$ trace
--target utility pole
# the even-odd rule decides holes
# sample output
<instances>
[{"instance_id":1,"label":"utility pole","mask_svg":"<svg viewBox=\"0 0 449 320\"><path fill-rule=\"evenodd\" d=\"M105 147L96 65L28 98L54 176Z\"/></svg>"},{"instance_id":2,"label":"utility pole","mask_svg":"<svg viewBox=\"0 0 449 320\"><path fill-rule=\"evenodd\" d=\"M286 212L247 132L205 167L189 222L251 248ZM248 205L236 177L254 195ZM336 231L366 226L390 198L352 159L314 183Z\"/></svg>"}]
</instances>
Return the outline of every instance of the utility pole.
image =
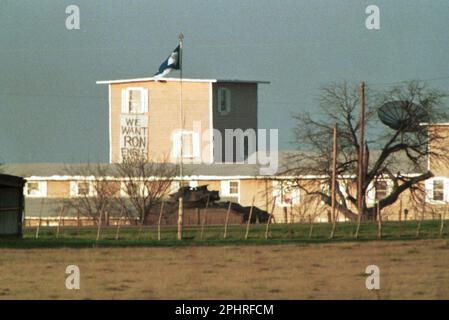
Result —
<instances>
[{"instance_id":1,"label":"utility pole","mask_svg":"<svg viewBox=\"0 0 449 320\"><path fill-rule=\"evenodd\" d=\"M357 180L358 184L357 189L357 199L358 215L359 213L357 228L355 236L357 239L358 235L361 221L363 213L363 208L364 194L362 191L363 187L364 163L364 148L365 142L364 135L365 113L365 82L362 82L360 89L360 115L359 132L358 169Z\"/></svg>"},{"instance_id":2,"label":"utility pole","mask_svg":"<svg viewBox=\"0 0 449 320\"><path fill-rule=\"evenodd\" d=\"M180 144L180 185L182 188L183 176L183 132L184 128L183 97L183 92L182 87L183 83L183 63L182 59L183 53L183 45L184 37L183 33L180 33L178 37L179 41L179 55L178 60L179 58L180 77L179 82L180 80L180 99L179 103L180 111L180 125L181 129L180 138L181 139Z\"/></svg>"},{"instance_id":3,"label":"utility pole","mask_svg":"<svg viewBox=\"0 0 449 320\"><path fill-rule=\"evenodd\" d=\"M336 217L335 213L336 205L336 180L337 160L337 136L338 124L335 124L333 131L333 153L332 174L332 218L334 221Z\"/></svg>"},{"instance_id":4,"label":"utility pole","mask_svg":"<svg viewBox=\"0 0 449 320\"><path fill-rule=\"evenodd\" d=\"M332 180L331 184L332 192L331 197L332 195L332 212L331 216L333 221L332 229L330 237L332 239L334 236L336 225L336 186L337 172L336 174L337 166L337 140L338 124L335 124L333 131L333 152L332 173Z\"/></svg>"},{"instance_id":5,"label":"utility pole","mask_svg":"<svg viewBox=\"0 0 449 320\"><path fill-rule=\"evenodd\" d=\"M184 37L183 33L179 33L179 55L178 60L179 58L180 78L180 102L179 100L180 108L180 124L181 128L180 137L180 185L181 189L183 185L183 145L184 141L183 136L184 125L183 102L183 64L182 58L183 52L183 43ZM184 209L183 200L184 193L178 199L178 232L177 236L178 240L183 240L183 221Z\"/></svg>"}]
</instances>

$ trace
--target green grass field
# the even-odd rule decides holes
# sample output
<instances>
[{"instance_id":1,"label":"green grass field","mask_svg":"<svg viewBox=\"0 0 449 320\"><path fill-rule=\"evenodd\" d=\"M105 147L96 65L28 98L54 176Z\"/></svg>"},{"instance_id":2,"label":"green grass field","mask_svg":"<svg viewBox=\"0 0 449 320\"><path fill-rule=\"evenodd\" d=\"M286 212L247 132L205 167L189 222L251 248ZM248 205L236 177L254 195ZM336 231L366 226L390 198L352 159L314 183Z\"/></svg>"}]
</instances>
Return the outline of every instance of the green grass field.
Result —
<instances>
[{"instance_id":1,"label":"green grass field","mask_svg":"<svg viewBox=\"0 0 449 320\"><path fill-rule=\"evenodd\" d=\"M120 229L119 239L115 240L116 232L116 227L102 227L100 240L96 242L97 227L83 227L78 230L76 227L61 227L57 238L57 227L40 227L39 238L35 238L37 228L25 228L23 239L1 239L0 248L35 248L72 247L76 248L97 246L108 247L157 246L188 246L211 245L257 245L270 244L346 242L357 241L369 241L378 240L376 223L362 223L358 239L353 239L357 224L351 223L337 223L335 237L329 240L332 224L322 223L313 225L313 235L309 238L310 224L279 224L270 226L269 239L265 239L265 225L250 225L249 239L245 240L246 225L230 226L228 230L228 237L224 240L223 233L223 226L206 226L204 230L203 239L201 239L201 227L184 227L184 241L177 241L177 228L173 226L161 228L161 241L157 241L157 226L146 226L140 232L138 227L124 227ZM382 240L402 240L435 239L440 238L440 221L422 221L419 237L417 234L418 221L398 222L385 222L382 229L383 233ZM447 237L447 225L445 225L442 237Z\"/></svg>"}]
</instances>

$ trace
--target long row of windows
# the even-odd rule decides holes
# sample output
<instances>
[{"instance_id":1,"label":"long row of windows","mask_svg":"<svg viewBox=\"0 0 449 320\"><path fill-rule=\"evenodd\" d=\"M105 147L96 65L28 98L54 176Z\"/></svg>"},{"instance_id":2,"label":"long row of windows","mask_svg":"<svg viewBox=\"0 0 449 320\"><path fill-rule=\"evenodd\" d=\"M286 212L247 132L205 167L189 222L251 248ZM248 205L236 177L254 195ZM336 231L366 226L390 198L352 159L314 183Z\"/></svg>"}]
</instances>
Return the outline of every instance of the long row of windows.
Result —
<instances>
[{"instance_id":1,"label":"long row of windows","mask_svg":"<svg viewBox=\"0 0 449 320\"><path fill-rule=\"evenodd\" d=\"M285 181L273 181L273 194L276 198L276 204L279 206L290 206L299 204L299 198L300 192L293 182ZM95 196L95 189L92 181L70 181L70 197L89 196ZM240 180L226 180L220 182L221 196L223 197L236 199L240 202ZM28 182L25 192L28 197L47 197L47 186L46 181L40 181L38 182ZM170 193L176 192L180 186L179 180L171 183ZM126 196L126 187L122 181L120 193L121 196ZM191 187L198 187L198 181L189 181L188 184Z\"/></svg>"},{"instance_id":2,"label":"long row of windows","mask_svg":"<svg viewBox=\"0 0 449 320\"><path fill-rule=\"evenodd\" d=\"M70 197L89 196L95 196L95 187L93 181L70 181ZM29 197L47 197L47 181L31 181L26 184L24 191L24 194ZM233 180L231 181L221 181L221 195L225 197L240 197L240 180ZM172 181L170 188L170 193L177 192L181 185L181 181ZM125 182L121 182L120 196L125 196L127 195ZM198 181L187 181L183 184L193 188L198 187ZM143 190L146 189L142 187Z\"/></svg>"},{"instance_id":3,"label":"long row of windows","mask_svg":"<svg viewBox=\"0 0 449 320\"><path fill-rule=\"evenodd\" d=\"M140 87L130 87L122 90L122 95L121 114L139 114L148 113L148 103L149 99L148 93L148 89ZM217 110L219 114L223 116L228 115L231 111L231 90L227 88L220 87L217 92Z\"/></svg>"},{"instance_id":4,"label":"long row of windows","mask_svg":"<svg viewBox=\"0 0 449 320\"><path fill-rule=\"evenodd\" d=\"M285 206L296 205L300 203L300 189L291 181L273 181L272 195L276 198L276 202L278 206ZM433 178L425 181L426 193L426 201L435 203L449 202L449 178ZM384 198L389 195L392 189L391 181L387 180L375 181L372 186L368 188L367 197L367 201L372 204ZM87 195L90 196L95 196L95 189L92 181L70 181L70 196L74 197ZM47 197L47 181L30 181L26 184L24 192L26 196L33 197ZM220 182L221 196L237 198L240 202L240 180L225 180ZM180 181L175 181L171 183L170 193L176 192L180 186ZM189 187L198 187L198 181L188 181ZM121 196L126 196L125 186L123 181L120 192ZM344 196L346 194L345 185L341 182L340 190ZM322 191L329 193L326 184L322 184Z\"/></svg>"}]
</instances>

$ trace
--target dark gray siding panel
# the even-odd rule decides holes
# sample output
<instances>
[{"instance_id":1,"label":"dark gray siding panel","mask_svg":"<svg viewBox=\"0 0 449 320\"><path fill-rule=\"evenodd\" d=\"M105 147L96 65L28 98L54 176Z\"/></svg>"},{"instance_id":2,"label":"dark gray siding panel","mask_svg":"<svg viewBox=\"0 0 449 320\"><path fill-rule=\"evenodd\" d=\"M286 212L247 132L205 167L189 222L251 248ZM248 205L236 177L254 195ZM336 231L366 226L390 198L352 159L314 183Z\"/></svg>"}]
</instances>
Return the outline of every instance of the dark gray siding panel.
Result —
<instances>
[{"instance_id":1,"label":"dark gray siding panel","mask_svg":"<svg viewBox=\"0 0 449 320\"><path fill-rule=\"evenodd\" d=\"M224 161L225 153L225 145L224 141L225 133L225 129L241 129L244 131L248 129L252 129L257 130L257 102L258 88L256 83L236 83L218 82L213 85L213 127L220 131L223 139L222 148L222 158L217 157L217 153L214 154L214 161L219 162ZM218 89L221 87L227 88L231 90L231 112L226 115L220 115L217 108L218 104ZM214 147L215 151L218 146L215 143Z\"/></svg>"}]
</instances>

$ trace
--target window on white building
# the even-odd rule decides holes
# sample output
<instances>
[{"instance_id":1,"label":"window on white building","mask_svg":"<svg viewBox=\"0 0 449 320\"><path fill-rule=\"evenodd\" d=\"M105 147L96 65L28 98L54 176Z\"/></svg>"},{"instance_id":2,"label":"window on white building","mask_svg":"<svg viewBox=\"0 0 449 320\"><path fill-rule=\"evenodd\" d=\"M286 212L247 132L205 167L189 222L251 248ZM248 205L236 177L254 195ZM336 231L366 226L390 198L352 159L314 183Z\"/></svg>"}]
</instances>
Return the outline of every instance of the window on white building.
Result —
<instances>
[{"instance_id":1,"label":"window on white building","mask_svg":"<svg viewBox=\"0 0 449 320\"><path fill-rule=\"evenodd\" d=\"M231 111L231 90L227 88L219 88L218 91L218 111L220 115L226 115L230 113Z\"/></svg>"},{"instance_id":2,"label":"window on white building","mask_svg":"<svg viewBox=\"0 0 449 320\"><path fill-rule=\"evenodd\" d=\"M389 194L388 185L387 181L376 181L375 184L375 195L376 201L379 201L383 199Z\"/></svg>"},{"instance_id":3,"label":"window on white building","mask_svg":"<svg viewBox=\"0 0 449 320\"><path fill-rule=\"evenodd\" d=\"M77 186L78 188L78 190L77 195L82 196L91 194L90 193L90 186L89 182L78 182Z\"/></svg>"},{"instance_id":4,"label":"window on white building","mask_svg":"<svg viewBox=\"0 0 449 320\"><path fill-rule=\"evenodd\" d=\"M122 181L120 184L120 196L123 197L129 197L129 191L131 191L127 188L129 187L127 182L126 181Z\"/></svg>"},{"instance_id":5,"label":"window on white building","mask_svg":"<svg viewBox=\"0 0 449 320\"><path fill-rule=\"evenodd\" d=\"M347 191L348 185L347 181L343 180L338 180L338 184L341 195L341 196L337 193L336 197L337 201L341 204L347 199L348 195ZM331 197L331 192L329 186L328 181L324 180L320 183L321 192ZM320 202L324 203L324 200ZM343 197L344 199L340 198Z\"/></svg>"},{"instance_id":6,"label":"window on white building","mask_svg":"<svg viewBox=\"0 0 449 320\"><path fill-rule=\"evenodd\" d=\"M372 181L369 185L367 191L367 203L372 205L385 198L392 192L393 186L393 181L388 179L382 179L384 180L380 180Z\"/></svg>"},{"instance_id":7,"label":"window on white building","mask_svg":"<svg viewBox=\"0 0 449 320\"><path fill-rule=\"evenodd\" d=\"M90 181L71 181L70 184L70 196L74 197L89 196L94 196L95 194L95 189L92 182Z\"/></svg>"},{"instance_id":8,"label":"window on white building","mask_svg":"<svg viewBox=\"0 0 449 320\"><path fill-rule=\"evenodd\" d=\"M148 90L144 88L128 88L122 90L122 106L121 110L123 114L139 114L148 112Z\"/></svg>"},{"instance_id":9,"label":"window on white building","mask_svg":"<svg viewBox=\"0 0 449 320\"><path fill-rule=\"evenodd\" d=\"M45 181L30 181L26 183L25 191L25 195L29 197L46 197L47 195L47 182Z\"/></svg>"},{"instance_id":10,"label":"window on white building","mask_svg":"<svg viewBox=\"0 0 449 320\"><path fill-rule=\"evenodd\" d=\"M240 200L240 181L238 180L230 180L226 181L221 181L221 195L224 197L234 197L238 199L239 202Z\"/></svg>"},{"instance_id":11,"label":"window on white building","mask_svg":"<svg viewBox=\"0 0 449 320\"><path fill-rule=\"evenodd\" d=\"M425 184L426 190L426 197L427 201L432 202L449 202L449 178L443 178L438 177L427 180L426 180Z\"/></svg>"},{"instance_id":12,"label":"window on white building","mask_svg":"<svg viewBox=\"0 0 449 320\"><path fill-rule=\"evenodd\" d=\"M290 206L299 204L300 198L300 191L298 185L293 181L273 181L273 196L276 197L276 204L279 206Z\"/></svg>"},{"instance_id":13,"label":"window on white building","mask_svg":"<svg viewBox=\"0 0 449 320\"><path fill-rule=\"evenodd\" d=\"M199 157L199 136L197 132L191 131L178 131L173 134L173 156L178 159L182 154L182 158L192 159Z\"/></svg>"},{"instance_id":14,"label":"window on white building","mask_svg":"<svg viewBox=\"0 0 449 320\"><path fill-rule=\"evenodd\" d=\"M198 186L198 181L196 181L190 180L192 181L184 182L183 180L183 184L186 185L187 185L192 188L197 188Z\"/></svg>"},{"instance_id":15,"label":"window on white building","mask_svg":"<svg viewBox=\"0 0 449 320\"><path fill-rule=\"evenodd\" d=\"M444 180L434 180L433 183L433 200L438 201L445 201L445 197L444 195L445 191L444 184Z\"/></svg>"}]
</instances>

